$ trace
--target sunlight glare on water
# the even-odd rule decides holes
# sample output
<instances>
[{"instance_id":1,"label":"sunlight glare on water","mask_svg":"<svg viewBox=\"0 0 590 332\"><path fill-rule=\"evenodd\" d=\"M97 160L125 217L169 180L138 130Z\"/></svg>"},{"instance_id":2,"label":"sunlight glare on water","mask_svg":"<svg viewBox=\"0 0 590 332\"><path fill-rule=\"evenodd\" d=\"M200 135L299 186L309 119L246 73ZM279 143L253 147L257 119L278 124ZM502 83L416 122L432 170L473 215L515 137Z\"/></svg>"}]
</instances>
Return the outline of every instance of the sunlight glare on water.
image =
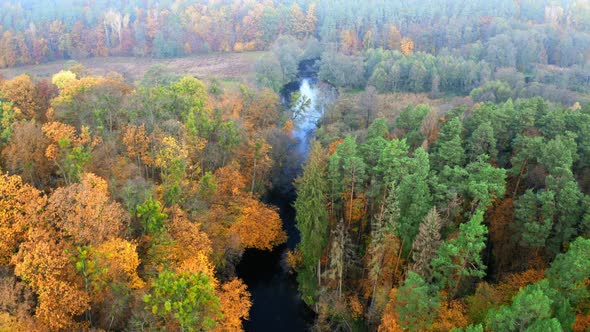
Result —
<instances>
[{"instance_id":1,"label":"sunlight glare on water","mask_svg":"<svg viewBox=\"0 0 590 332\"><path fill-rule=\"evenodd\" d=\"M304 111L295 118L294 123L293 136L299 140L299 152L305 153L308 145L310 136L314 131L318 121L321 117L323 113L323 107L317 107L319 106L317 98L318 96L317 89L314 82L308 78L304 78L301 83L299 90L300 96L309 98L310 104Z\"/></svg>"}]
</instances>

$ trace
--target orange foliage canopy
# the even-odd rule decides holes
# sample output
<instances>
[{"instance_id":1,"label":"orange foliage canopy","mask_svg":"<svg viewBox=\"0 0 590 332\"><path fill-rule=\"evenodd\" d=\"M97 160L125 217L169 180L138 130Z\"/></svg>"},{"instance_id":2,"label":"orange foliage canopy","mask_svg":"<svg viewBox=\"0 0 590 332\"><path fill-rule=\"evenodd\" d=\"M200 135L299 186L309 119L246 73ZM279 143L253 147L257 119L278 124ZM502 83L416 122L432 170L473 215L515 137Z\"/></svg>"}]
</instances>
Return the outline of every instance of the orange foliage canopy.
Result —
<instances>
[{"instance_id":1,"label":"orange foliage canopy","mask_svg":"<svg viewBox=\"0 0 590 332\"><path fill-rule=\"evenodd\" d=\"M215 331L242 331L242 320L247 320L249 316L249 311L252 305L246 285L239 279L234 279L222 285L219 294L220 302L222 309L223 317L216 327Z\"/></svg>"},{"instance_id":2,"label":"orange foliage canopy","mask_svg":"<svg viewBox=\"0 0 590 332\"><path fill-rule=\"evenodd\" d=\"M443 332L450 331L456 328L463 328L469 324L469 320L465 314L465 309L464 304L456 300L449 302L444 302L439 309L437 319L435 319L432 329L432 331L436 331ZM444 295L441 297L445 297Z\"/></svg>"},{"instance_id":3,"label":"orange foliage canopy","mask_svg":"<svg viewBox=\"0 0 590 332\"><path fill-rule=\"evenodd\" d=\"M0 87L5 98L13 103L21 112L23 119L34 119L38 117L38 112L40 111L40 107L35 100L36 89L35 85L29 76L25 74L23 74L3 83Z\"/></svg>"},{"instance_id":4,"label":"orange foliage canopy","mask_svg":"<svg viewBox=\"0 0 590 332\"><path fill-rule=\"evenodd\" d=\"M80 276L76 272L68 252L75 252L74 248L65 241L61 241L58 233L49 228L40 225L29 230L26 242L21 245L18 253L13 257L12 262L15 266L15 274L28 283L38 295L38 305L36 311L36 316L39 321L53 331L64 330L73 330L81 326L74 318L89 309L90 297L88 293L82 290L82 282Z\"/></svg>"},{"instance_id":5,"label":"orange foliage canopy","mask_svg":"<svg viewBox=\"0 0 590 332\"><path fill-rule=\"evenodd\" d=\"M576 316L576 320L574 325L573 327L574 331L578 332L589 331L590 329L590 313L585 313L587 314L579 314Z\"/></svg>"},{"instance_id":6,"label":"orange foliage canopy","mask_svg":"<svg viewBox=\"0 0 590 332\"><path fill-rule=\"evenodd\" d=\"M381 323L378 328L378 332L400 332L404 330L401 327L398 322L398 314L395 308L396 297L397 289L393 288L390 293L389 298L390 299L383 313Z\"/></svg>"},{"instance_id":7,"label":"orange foliage canopy","mask_svg":"<svg viewBox=\"0 0 590 332\"><path fill-rule=\"evenodd\" d=\"M235 222L232 226L232 230L239 236L241 243L244 248L254 248L266 250L270 250L275 246L285 242L287 237L282 227L282 221L278 213L277 209L268 206L255 199L247 198L243 201L243 205L240 209L240 214Z\"/></svg>"},{"instance_id":8,"label":"orange foliage canopy","mask_svg":"<svg viewBox=\"0 0 590 332\"><path fill-rule=\"evenodd\" d=\"M19 176L9 176L3 173L0 178L0 265L7 265L11 257L17 250L19 245L24 239L25 233L30 223L30 216L36 214L40 208L44 206L44 199L39 191L27 184L24 184Z\"/></svg>"},{"instance_id":9,"label":"orange foliage canopy","mask_svg":"<svg viewBox=\"0 0 590 332\"><path fill-rule=\"evenodd\" d=\"M189 271L193 273L201 272L209 276L214 280L215 275L213 266L209 261L209 257L212 253L211 241L205 232L201 231L200 224L189 220L184 212L177 206L172 209L171 217L168 224L168 230L173 242L168 249L168 259L182 271Z\"/></svg>"}]
</instances>

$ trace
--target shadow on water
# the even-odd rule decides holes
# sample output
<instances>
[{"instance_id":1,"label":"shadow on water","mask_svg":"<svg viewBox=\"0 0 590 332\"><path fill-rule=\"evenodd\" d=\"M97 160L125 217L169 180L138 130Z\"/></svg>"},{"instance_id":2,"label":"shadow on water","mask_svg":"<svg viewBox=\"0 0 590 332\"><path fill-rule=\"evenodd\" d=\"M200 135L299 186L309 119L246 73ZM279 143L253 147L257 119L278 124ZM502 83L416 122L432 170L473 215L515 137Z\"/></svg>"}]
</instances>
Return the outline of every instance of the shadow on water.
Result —
<instances>
[{"instance_id":1,"label":"shadow on water","mask_svg":"<svg viewBox=\"0 0 590 332\"><path fill-rule=\"evenodd\" d=\"M287 190L273 192L269 194L267 202L277 207L283 222L283 226L288 236L288 241L270 252L253 249L246 250L237 268L237 274L246 284L252 296L253 305L250 311L250 319L243 324L246 331L279 331L284 332L309 330L314 320L315 315L300 298L295 275L290 274L285 259L288 251L295 248L300 239L299 233L295 226L295 211L292 205L296 196L294 188L290 186ZM298 155L299 164L294 168L286 168L282 170L282 174L291 184L300 171L301 162L306 158L310 138L314 133L317 121L323 112L327 100L322 95L318 95L317 80L310 78L303 78L300 82L294 83L285 87L283 94L283 101L287 101L290 93L299 90L299 92L312 100L312 105L299 119L295 119L295 128L292 135L298 140L290 149L291 153Z\"/></svg>"},{"instance_id":2,"label":"shadow on water","mask_svg":"<svg viewBox=\"0 0 590 332\"><path fill-rule=\"evenodd\" d=\"M269 203L277 206L287 232L289 236L289 241L270 252L250 249L245 252L237 269L239 275L247 285L252 297L253 305L250 312L250 320L244 323L245 331L307 331L314 321L314 314L300 298L295 276L289 273L285 261L285 256L288 248L293 248L299 240L299 234L295 227L295 212L291 204L293 200L279 194L270 196Z\"/></svg>"}]
</instances>

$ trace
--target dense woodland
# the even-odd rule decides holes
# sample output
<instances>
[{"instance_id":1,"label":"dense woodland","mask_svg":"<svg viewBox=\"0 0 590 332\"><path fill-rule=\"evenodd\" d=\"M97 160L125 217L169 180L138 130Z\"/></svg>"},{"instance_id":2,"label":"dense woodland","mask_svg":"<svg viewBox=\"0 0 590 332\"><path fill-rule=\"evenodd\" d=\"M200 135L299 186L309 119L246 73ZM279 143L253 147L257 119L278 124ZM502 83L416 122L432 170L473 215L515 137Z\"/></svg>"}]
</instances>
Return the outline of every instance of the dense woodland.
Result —
<instances>
[{"instance_id":1,"label":"dense woodland","mask_svg":"<svg viewBox=\"0 0 590 332\"><path fill-rule=\"evenodd\" d=\"M234 276L233 268L245 247L269 250L286 239L277 210L259 201L260 194L269 187L273 172L272 144L290 139L290 130L280 128L280 103L277 95L268 90L253 91L246 88L234 93L224 93L215 84L207 86L195 78L181 77L166 85L129 85L116 73L104 77L86 76L83 72L62 71L49 80L34 80L24 75L2 82L2 159L5 172L0 179L1 196L0 250L1 278L0 289L1 327L8 330L72 330L90 327L105 330L241 330L241 318L247 318L251 303L244 284Z\"/></svg>"},{"instance_id":2,"label":"dense woodland","mask_svg":"<svg viewBox=\"0 0 590 332\"><path fill-rule=\"evenodd\" d=\"M590 197L583 192L588 192L587 163L590 159L586 150L590 109L566 108L535 98L501 103L482 103L469 110L457 108L442 116L425 105L407 108L390 125L383 119L377 119L357 136L348 135L335 141L329 137L342 130L332 123L319 136L326 144L315 143L303 175L297 182L298 196L296 203L298 226L302 233L298 279L304 299L318 311L318 328L322 330L345 329L354 324L367 324L382 331L445 331L469 325L467 331L543 331L571 331L588 329L590 230Z\"/></svg>"},{"instance_id":3,"label":"dense woodland","mask_svg":"<svg viewBox=\"0 0 590 332\"><path fill-rule=\"evenodd\" d=\"M331 0L121 1L56 0L51 3L11 0L0 3L0 68L92 57L125 56L164 58L210 53L261 51L253 75L228 82L209 77L187 77L156 65L135 82L121 72L99 76L72 60L50 78L27 74L0 79L0 330L14 331L241 331L253 304L246 286L235 270L245 250L271 251L288 239L277 208L267 203L270 193L295 191L296 225L302 240L285 258L298 283L300 296L315 314L311 331L588 331L590 319L590 1L559 1L335 1ZM285 98L285 86L298 80L303 69L313 72L322 83L337 89L339 95L318 100L325 109L306 157L295 153L294 120L310 102L297 93ZM294 182L289 172L300 169Z\"/></svg>"}]
</instances>

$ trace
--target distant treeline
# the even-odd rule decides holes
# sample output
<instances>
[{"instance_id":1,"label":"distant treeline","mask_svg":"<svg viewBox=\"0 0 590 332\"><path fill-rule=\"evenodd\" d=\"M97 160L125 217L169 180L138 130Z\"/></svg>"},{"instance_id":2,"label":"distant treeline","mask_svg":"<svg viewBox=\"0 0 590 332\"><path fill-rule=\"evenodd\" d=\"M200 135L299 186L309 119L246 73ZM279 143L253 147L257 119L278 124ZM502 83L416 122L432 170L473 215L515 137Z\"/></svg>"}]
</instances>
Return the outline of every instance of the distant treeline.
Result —
<instances>
[{"instance_id":1,"label":"distant treeline","mask_svg":"<svg viewBox=\"0 0 590 332\"><path fill-rule=\"evenodd\" d=\"M432 97L439 97L444 94L471 95L475 101L505 101L509 98L541 96L553 101L571 105L577 101L586 100L581 94L587 93L590 86L590 66L581 64L566 68L537 63L530 71L521 72L514 66L496 66L484 59L474 60L460 56L444 54L436 56L422 52L405 55L401 52L378 49L371 49L361 55L345 55L334 52L324 52L320 62L320 78L340 87L363 88L368 85L374 87L380 92L397 92L430 93Z\"/></svg>"},{"instance_id":2,"label":"distant treeline","mask_svg":"<svg viewBox=\"0 0 590 332\"><path fill-rule=\"evenodd\" d=\"M484 59L494 67L515 66L521 71L529 70L536 63L566 66L585 63L589 50L590 6L586 0L566 1L516 1L502 0L491 3L480 1L336 1L332 0L314 1L307 0L285 1L258 0L222 1L203 0L194 2L178 1L164 1L154 2L142 0L118 1L58 0L50 4L28 0L11 0L0 5L0 67L40 63L52 60L95 56L124 55L170 57L209 52L265 50L281 35L291 35L300 39L315 37L324 43L335 44L342 52L352 54L371 48L399 49L404 38L417 50L435 54L460 54L475 61Z\"/></svg>"}]
</instances>

